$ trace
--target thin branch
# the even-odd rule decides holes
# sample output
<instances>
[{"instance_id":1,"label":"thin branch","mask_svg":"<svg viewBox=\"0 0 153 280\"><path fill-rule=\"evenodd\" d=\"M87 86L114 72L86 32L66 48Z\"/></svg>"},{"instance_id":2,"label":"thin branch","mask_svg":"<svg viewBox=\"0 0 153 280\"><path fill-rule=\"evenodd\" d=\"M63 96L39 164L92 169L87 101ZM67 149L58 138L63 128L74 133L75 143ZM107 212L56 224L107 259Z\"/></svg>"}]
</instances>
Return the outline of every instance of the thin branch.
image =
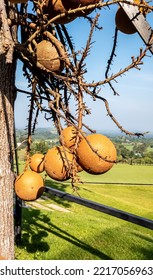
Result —
<instances>
[{"instance_id":1,"label":"thin branch","mask_svg":"<svg viewBox=\"0 0 153 280\"><path fill-rule=\"evenodd\" d=\"M134 68L138 69L139 70L141 69L138 66L143 64L142 60L146 55L146 54L149 49L149 47L145 47L147 48L143 51L144 50L140 49L140 53L138 57L136 58L132 57L131 60L132 58L132 63L128 65L128 66L123 69L120 70L120 71L109 77L104 80L96 82L90 83L83 83L84 86L89 87L98 87L98 86L106 84L113 80L114 80L118 77L120 77L131 69Z\"/></svg>"},{"instance_id":2,"label":"thin branch","mask_svg":"<svg viewBox=\"0 0 153 280\"><path fill-rule=\"evenodd\" d=\"M105 76L106 80L108 78L108 74L113 61L114 56L116 56L115 52L117 45L117 40L118 30L116 27L115 30L114 41L111 54L109 59L108 62L105 74ZM118 94L110 81L108 83L110 87L114 93L114 95L118 95Z\"/></svg>"},{"instance_id":3,"label":"thin branch","mask_svg":"<svg viewBox=\"0 0 153 280\"><path fill-rule=\"evenodd\" d=\"M93 34L95 26L97 23L99 16L99 14L97 14L92 24L90 32L88 38L87 43L86 41L86 46L82 54L82 56L79 62L77 67L78 71L78 76L82 68L82 66L86 57L88 56L90 49L91 45L91 41Z\"/></svg>"},{"instance_id":4,"label":"thin branch","mask_svg":"<svg viewBox=\"0 0 153 280\"><path fill-rule=\"evenodd\" d=\"M123 128L113 115L110 110L108 101L104 98L100 96L95 94L95 98L102 100L104 102L107 112L109 116L112 120L122 132L123 132L127 135L141 137L139 136L144 136L146 134L150 132L139 133L141 132L131 132Z\"/></svg>"}]
</instances>

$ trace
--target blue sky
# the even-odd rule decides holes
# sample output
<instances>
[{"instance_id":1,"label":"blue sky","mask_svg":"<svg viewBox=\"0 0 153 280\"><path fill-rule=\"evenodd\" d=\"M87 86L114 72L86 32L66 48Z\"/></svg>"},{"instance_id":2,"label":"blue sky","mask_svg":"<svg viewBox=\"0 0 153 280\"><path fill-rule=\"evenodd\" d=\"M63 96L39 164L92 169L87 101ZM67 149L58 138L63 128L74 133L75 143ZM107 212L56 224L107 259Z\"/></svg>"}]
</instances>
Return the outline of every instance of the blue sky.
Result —
<instances>
[{"instance_id":1,"label":"blue sky","mask_svg":"<svg viewBox=\"0 0 153 280\"><path fill-rule=\"evenodd\" d=\"M122 77L117 79L117 83L114 84L119 96L114 96L113 93L108 86L102 87L100 95L107 99L113 115L124 128L130 131L139 132L149 131L153 133L153 62L153 56L148 52L149 56L144 59L144 63L141 67L141 71L134 69ZM93 37L94 44L92 46L90 55L86 60L88 72L86 75L86 80L90 82L94 79L96 81L104 79L107 62L110 56L115 28L115 14L118 6L115 6L110 9L106 9L100 12L99 25L103 27L103 30L96 30ZM138 34L128 35L119 32L116 54L110 73L114 73L128 65L131 61L131 56L137 56L141 47L144 48L144 43ZM108 116L103 103L100 101L93 102L88 96L86 100L88 107L92 109L92 114L84 119L84 122L88 124L93 129L114 131L119 132L119 130ZM73 38L77 50L82 49L85 45L89 30L89 24L82 18L80 18L66 25ZM27 111L28 101L27 96L19 92L15 106L16 127L25 127L27 122ZM27 89L26 81L23 79L20 68L17 73L17 87L23 89ZM39 119L38 127L52 127L52 123L46 122L42 115ZM147 19L153 27L152 14L149 14ZM72 109L74 106L72 103Z\"/></svg>"}]
</instances>

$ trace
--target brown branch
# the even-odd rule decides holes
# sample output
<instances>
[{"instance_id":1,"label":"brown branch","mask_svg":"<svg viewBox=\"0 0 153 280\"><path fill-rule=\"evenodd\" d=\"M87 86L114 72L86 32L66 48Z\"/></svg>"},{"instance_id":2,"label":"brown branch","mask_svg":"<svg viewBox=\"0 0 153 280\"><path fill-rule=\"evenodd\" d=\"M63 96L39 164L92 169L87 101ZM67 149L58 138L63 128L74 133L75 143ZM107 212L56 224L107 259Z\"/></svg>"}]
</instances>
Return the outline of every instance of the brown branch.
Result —
<instances>
[{"instance_id":1,"label":"brown branch","mask_svg":"<svg viewBox=\"0 0 153 280\"><path fill-rule=\"evenodd\" d=\"M91 44L91 40L93 35L94 29L97 23L99 16L99 14L97 14L92 24L91 28L85 48L82 54L82 56L77 66L77 72L78 76L81 70L85 59L88 55L90 50Z\"/></svg>"},{"instance_id":2,"label":"brown branch","mask_svg":"<svg viewBox=\"0 0 153 280\"><path fill-rule=\"evenodd\" d=\"M126 1L120 0L122 1L114 0L113 1L109 1L105 3L101 1L99 3L88 5L89 6L80 7L73 9L67 11L56 16L51 19L45 24L37 27L37 29L28 39L24 44L24 46L27 46L36 36L42 32L47 29L47 27L51 25L52 23L56 22L56 20L66 17L69 15L73 15L78 12L91 10L92 9L101 8L117 3L121 2L125 2ZM126 2L128 3L132 5L131 2L127 1Z\"/></svg>"},{"instance_id":3,"label":"brown branch","mask_svg":"<svg viewBox=\"0 0 153 280\"><path fill-rule=\"evenodd\" d=\"M112 120L122 132L123 132L127 135L141 137L139 136L143 136L149 132L139 133L141 132L132 132L128 131L121 126L120 124L113 115L111 111L110 110L108 101L104 98L100 96L95 94L95 98L99 99L103 101L105 105L105 107L109 116Z\"/></svg>"},{"instance_id":4,"label":"brown branch","mask_svg":"<svg viewBox=\"0 0 153 280\"><path fill-rule=\"evenodd\" d=\"M107 79L108 78L108 74L113 61L114 56L116 56L115 53L116 48L117 44L117 40L118 30L116 27L115 30L114 41L110 57L107 63L108 63L107 66L105 74L105 78ZM118 94L110 81L108 83L111 89L113 90L114 94L114 95L118 95Z\"/></svg>"},{"instance_id":5,"label":"brown branch","mask_svg":"<svg viewBox=\"0 0 153 280\"><path fill-rule=\"evenodd\" d=\"M101 85L103 85L110 82L111 81L116 79L116 78L121 76L130 70L130 69L135 68L139 70L141 69L138 66L143 64L142 60L146 55L146 54L149 49L149 45L144 51L141 49L140 48L140 53L138 57L136 58L132 57L131 60L132 58L132 63L128 65L128 66L123 69L120 70L120 71L109 77L104 80L96 82L90 83L83 83L83 86L90 87L97 87Z\"/></svg>"}]
</instances>

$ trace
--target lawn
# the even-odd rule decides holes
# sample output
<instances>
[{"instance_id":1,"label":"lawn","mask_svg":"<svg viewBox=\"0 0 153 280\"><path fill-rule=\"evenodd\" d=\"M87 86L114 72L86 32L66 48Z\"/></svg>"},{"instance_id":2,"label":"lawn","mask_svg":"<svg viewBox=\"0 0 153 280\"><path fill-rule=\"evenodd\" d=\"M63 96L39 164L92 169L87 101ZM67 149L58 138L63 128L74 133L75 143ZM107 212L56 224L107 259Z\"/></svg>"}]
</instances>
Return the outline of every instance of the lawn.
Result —
<instances>
[{"instance_id":1,"label":"lawn","mask_svg":"<svg viewBox=\"0 0 153 280\"><path fill-rule=\"evenodd\" d=\"M113 166L113 167L110 171L105 173L101 175L95 175L89 174L86 172L80 172L79 175L83 182L96 182L109 183L107 182L114 183L125 183L144 184L153 184L153 166L151 165L139 165L121 164L117 164ZM25 165L23 161L19 161L19 169L21 173L23 169Z\"/></svg>"},{"instance_id":2,"label":"lawn","mask_svg":"<svg viewBox=\"0 0 153 280\"><path fill-rule=\"evenodd\" d=\"M153 184L153 166L137 165L121 164L117 164L108 172L105 173L101 175L91 175L84 172L83 172L80 174L82 179L85 181L97 182L101 182L122 183L126 183L145 184Z\"/></svg>"},{"instance_id":3,"label":"lawn","mask_svg":"<svg viewBox=\"0 0 153 280\"><path fill-rule=\"evenodd\" d=\"M149 260L153 259L153 234L152 230L133 224L111 216L65 200L50 195L50 199L41 199L39 202L40 205L48 207L48 211L41 209L28 207L23 209L22 240L21 245L16 248L16 259L34 259L69 260L87 260L110 259L117 260L121 259L142 260ZM153 184L153 178L152 173L153 167L147 166L135 166L118 164L111 170L105 174L97 176L90 175L81 171L80 176L85 183L79 185L79 195L87 199L94 201L147 218L153 219L153 205L152 201L153 193L153 186L141 185L135 185L105 184L109 182L134 183ZM69 182L59 183L52 181L47 178L46 184L59 189L73 194L71 186ZM60 207L60 210L53 209L49 204ZM95 182L104 182L101 184L93 183Z\"/></svg>"}]
</instances>

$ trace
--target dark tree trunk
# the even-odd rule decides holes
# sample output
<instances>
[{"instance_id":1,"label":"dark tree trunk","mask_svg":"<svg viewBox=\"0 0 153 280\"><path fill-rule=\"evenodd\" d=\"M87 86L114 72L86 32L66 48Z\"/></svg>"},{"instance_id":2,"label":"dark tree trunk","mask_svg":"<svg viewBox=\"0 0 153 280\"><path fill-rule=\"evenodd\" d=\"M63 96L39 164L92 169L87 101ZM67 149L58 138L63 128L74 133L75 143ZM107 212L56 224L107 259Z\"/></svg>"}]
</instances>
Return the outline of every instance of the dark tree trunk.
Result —
<instances>
[{"instance_id":1,"label":"dark tree trunk","mask_svg":"<svg viewBox=\"0 0 153 280\"><path fill-rule=\"evenodd\" d=\"M14 106L15 80L14 82L15 68L16 68L14 63L6 63L6 57L2 54L0 57L0 255L8 259L14 259L14 228L13 205L13 189L14 177L13 168L14 146Z\"/></svg>"}]
</instances>

